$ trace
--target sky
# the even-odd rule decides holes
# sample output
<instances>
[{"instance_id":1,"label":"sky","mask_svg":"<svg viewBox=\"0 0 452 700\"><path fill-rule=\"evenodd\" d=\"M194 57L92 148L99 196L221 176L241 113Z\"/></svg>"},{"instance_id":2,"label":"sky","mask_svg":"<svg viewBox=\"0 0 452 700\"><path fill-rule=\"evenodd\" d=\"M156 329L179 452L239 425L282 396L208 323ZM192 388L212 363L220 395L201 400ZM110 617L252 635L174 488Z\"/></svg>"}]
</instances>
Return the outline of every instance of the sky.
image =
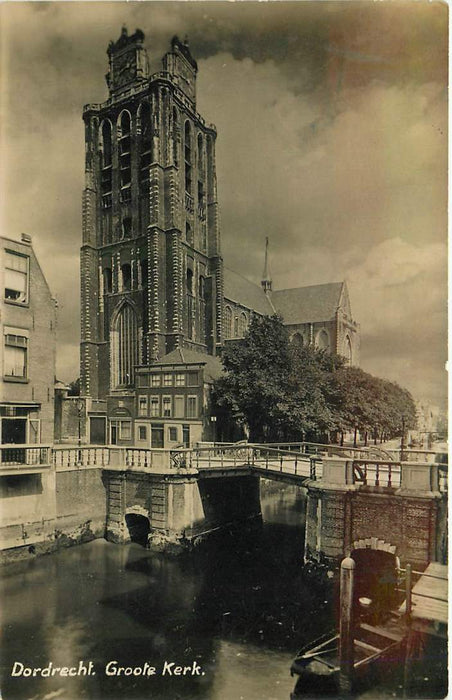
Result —
<instances>
[{"instance_id":1,"label":"sky","mask_svg":"<svg viewBox=\"0 0 452 700\"><path fill-rule=\"evenodd\" d=\"M265 237L270 238L270 266L275 289L347 280L354 319L361 324L361 365L364 370L407 387L415 398L444 407L447 393L447 88L448 6L442 2L408 2L153 2L140 2L5 2L1 4L1 190L4 195L0 215L2 234L14 238L28 232L59 307L57 377L66 382L78 377L79 309L79 249L81 242L81 196L84 180L83 104L106 100L107 43L119 37L122 25L143 30L153 72L158 70L173 35L188 36L191 52L198 61L197 110L217 127L217 171L224 264L258 283L262 275Z\"/></svg>"}]
</instances>

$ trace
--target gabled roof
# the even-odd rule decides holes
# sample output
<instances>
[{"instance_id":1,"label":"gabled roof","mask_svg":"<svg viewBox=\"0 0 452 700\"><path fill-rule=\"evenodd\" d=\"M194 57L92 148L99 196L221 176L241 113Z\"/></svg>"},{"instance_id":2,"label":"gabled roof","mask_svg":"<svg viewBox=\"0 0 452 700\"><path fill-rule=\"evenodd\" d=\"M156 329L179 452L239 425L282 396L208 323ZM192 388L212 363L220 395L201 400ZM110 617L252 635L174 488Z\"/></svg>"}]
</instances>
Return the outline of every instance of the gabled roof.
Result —
<instances>
[{"instance_id":1,"label":"gabled roof","mask_svg":"<svg viewBox=\"0 0 452 700\"><path fill-rule=\"evenodd\" d=\"M194 364L204 364L204 379L208 381L216 379L222 374L223 369L221 361L218 357L200 353L190 349L185 349L177 348L164 356L153 364L158 366L163 365L172 365L183 364L187 365Z\"/></svg>"},{"instance_id":2,"label":"gabled roof","mask_svg":"<svg viewBox=\"0 0 452 700\"><path fill-rule=\"evenodd\" d=\"M338 282L290 289L278 290L271 293L272 302L278 314L282 316L285 324L312 323L331 320L335 315L338 308L341 304L344 282Z\"/></svg>"},{"instance_id":3,"label":"gabled roof","mask_svg":"<svg viewBox=\"0 0 452 700\"><path fill-rule=\"evenodd\" d=\"M224 295L225 299L239 304L262 315L272 315L276 313L262 287L250 281L244 277L224 266Z\"/></svg>"}]
</instances>

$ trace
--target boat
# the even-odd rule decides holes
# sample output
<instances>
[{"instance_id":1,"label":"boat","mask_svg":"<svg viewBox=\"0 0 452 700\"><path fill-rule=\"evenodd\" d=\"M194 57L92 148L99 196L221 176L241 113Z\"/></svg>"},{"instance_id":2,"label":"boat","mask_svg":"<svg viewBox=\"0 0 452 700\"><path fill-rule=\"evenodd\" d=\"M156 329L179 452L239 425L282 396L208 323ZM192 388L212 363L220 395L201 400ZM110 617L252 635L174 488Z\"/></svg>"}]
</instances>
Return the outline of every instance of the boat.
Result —
<instances>
[{"instance_id":1,"label":"boat","mask_svg":"<svg viewBox=\"0 0 452 700\"><path fill-rule=\"evenodd\" d=\"M292 663L291 668L291 675L299 675L294 691L290 697L294 700L303 697L337 695L339 688L339 674L340 670L339 653L339 634L333 631L317 639L301 649ZM383 656L388 661L393 655L396 660L400 660L400 650L406 637L406 631L403 618L395 613L391 613L384 622L377 624L370 624L365 621L359 621L355 629L354 648L353 681L361 681Z\"/></svg>"}]
</instances>

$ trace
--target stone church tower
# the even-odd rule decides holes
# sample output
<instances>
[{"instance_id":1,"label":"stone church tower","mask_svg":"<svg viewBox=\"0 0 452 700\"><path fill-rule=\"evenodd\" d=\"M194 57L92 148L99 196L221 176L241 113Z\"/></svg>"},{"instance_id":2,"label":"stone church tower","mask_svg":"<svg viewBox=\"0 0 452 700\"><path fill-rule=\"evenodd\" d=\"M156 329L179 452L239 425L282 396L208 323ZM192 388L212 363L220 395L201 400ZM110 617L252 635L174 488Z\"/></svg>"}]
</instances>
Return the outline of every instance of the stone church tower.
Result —
<instances>
[{"instance_id":1,"label":"stone church tower","mask_svg":"<svg viewBox=\"0 0 452 700\"><path fill-rule=\"evenodd\" d=\"M109 90L109 98L103 104L89 104L84 107L86 165L83 199L83 241L81 251L81 389L84 396L102 399L112 392L125 391L134 384L134 366L148 365L177 348L186 348L213 356L221 342L221 319L223 304L223 276L216 188L215 155L216 130L196 112L196 83L197 65L187 45L174 36L160 72L150 75L143 34L139 29L130 37L124 27L120 38L108 46L109 68L106 78Z\"/></svg>"}]
</instances>

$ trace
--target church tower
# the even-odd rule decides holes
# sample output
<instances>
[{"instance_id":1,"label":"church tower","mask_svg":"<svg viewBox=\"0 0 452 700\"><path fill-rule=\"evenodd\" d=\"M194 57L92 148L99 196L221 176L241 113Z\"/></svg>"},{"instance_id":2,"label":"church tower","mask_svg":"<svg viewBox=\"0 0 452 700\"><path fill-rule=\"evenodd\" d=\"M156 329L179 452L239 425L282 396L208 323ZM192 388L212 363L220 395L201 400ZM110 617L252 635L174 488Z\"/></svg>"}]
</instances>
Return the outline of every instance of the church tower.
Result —
<instances>
[{"instance_id":1,"label":"church tower","mask_svg":"<svg viewBox=\"0 0 452 700\"><path fill-rule=\"evenodd\" d=\"M106 78L109 91L108 99L103 104L88 104L84 108L86 166L83 199L83 240L81 252L81 386L83 395L101 399L112 393L126 391L134 385L134 366L151 364L176 348L187 348L213 356L222 342L221 323L223 300L223 276L216 185L215 147L216 130L196 112L196 85L197 65L186 43L174 36L160 72L150 75L143 31L138 30L130 36L124 27L119 39L108 46L109 68Z\"/></svg>"}]
</instances>

